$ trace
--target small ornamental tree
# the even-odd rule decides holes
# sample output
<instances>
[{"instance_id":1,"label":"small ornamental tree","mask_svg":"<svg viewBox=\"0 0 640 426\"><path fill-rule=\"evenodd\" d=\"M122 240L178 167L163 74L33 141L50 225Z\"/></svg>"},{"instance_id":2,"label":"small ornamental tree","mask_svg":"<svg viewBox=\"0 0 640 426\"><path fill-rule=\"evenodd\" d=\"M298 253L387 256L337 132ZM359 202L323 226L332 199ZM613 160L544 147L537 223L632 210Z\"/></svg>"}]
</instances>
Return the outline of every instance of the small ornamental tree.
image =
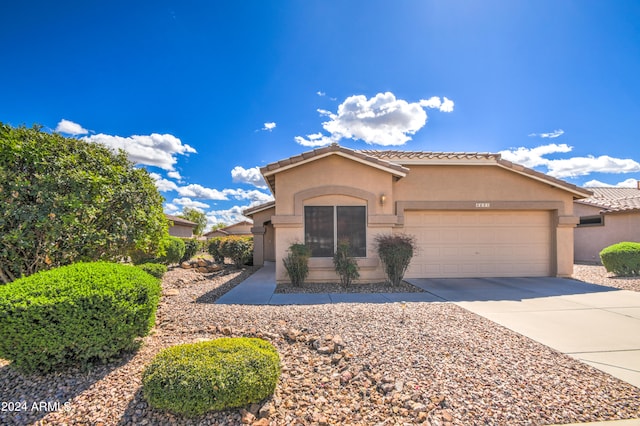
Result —
<instances>
[{"instance_id":1,"label":"small ornamental tree","mask_svg":"<svg viewBox=\"0 0 640 426\"><path fill-rule=\"evenodd\" d=\"M168 224L162 209L163 200L147 170L134 167L123 151L115 152L100 144L43 132L39 126L13 128L0 122L0 284L44 270L81 261L118 260L134 249L153 254L159 249L161 240L167 234Z\"/></svg>"},{"instance_id":2,"label":"small ornamental tree","mask_svg":"<svg viewBox=\"0 0 640 426\"><path fill-rule=\"evenodd\" d=\"M294 243L289 248L287 256L283 260L286 272L290 279L292 284L299 287L303 285L304 281L309 274L308 262L311 252L309 247L304 244L298 243Z\"/></svg>"},{"instance_id":3,"label":"small ornamental tree","mask_svg":"<svg viewBox=\"0 0 640 426\"><path fill-rule=\"evenodd\" d=\"M336 271L339 275L341 280L341 284L343 287L347 287L351 284L353 280L359 278L359 268L355 258L350 255L350 244L348 240L340 240L338 243L336 252L333 259L334 266Z\"/></svg>"},{"instance_id":4,"label":"small ornamental tree","mask_svg":"<svg viewBox=\"0 0 640 426\"><path fill-rule=\"evenodd\" d=\"M404 234L382 234L375 237L375 245L389 283L393 286L398 286L401 282L417 247L413 236Z\"/></svg>"}]
</instances>

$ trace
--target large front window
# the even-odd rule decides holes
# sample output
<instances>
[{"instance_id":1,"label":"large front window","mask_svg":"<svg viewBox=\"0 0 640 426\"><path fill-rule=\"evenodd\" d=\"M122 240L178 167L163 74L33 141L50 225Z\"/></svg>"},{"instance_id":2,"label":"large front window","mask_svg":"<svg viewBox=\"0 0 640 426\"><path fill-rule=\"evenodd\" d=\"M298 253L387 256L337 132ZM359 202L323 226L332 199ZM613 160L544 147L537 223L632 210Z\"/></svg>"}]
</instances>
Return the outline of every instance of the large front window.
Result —
<instances>
[{"instance_id":1,"label":"large front window","mask_svg":"<svg viewBox=\"0 0 640 426\"><path fill-rule=\"evenodd\" d=\"M337 242L345 239L350 242L352 257L366 257L366 206L305 206L305 244L311 248L311 257L332 257L335 252Z\"/></svg>"}]
</instances>

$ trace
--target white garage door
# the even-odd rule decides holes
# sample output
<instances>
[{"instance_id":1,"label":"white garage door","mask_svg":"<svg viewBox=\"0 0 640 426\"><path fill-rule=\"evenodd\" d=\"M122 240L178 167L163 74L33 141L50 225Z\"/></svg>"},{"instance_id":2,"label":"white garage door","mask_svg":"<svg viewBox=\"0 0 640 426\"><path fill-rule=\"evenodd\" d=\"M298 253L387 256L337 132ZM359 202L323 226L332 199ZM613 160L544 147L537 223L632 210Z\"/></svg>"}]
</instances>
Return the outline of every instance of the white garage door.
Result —
<instances>
[{"instance_id":1,"label":"white garage door","mask_svg":"<svg viewBox=\"0 0 640 426\"><path fill-rule=\"evenodd\" d=\"M549 276L551 261L551 220L549 212L539 211L406 211L404 233L415 235L419 248L413 259L405 276L409 278L428 277L468 277Z\"/></svg>"}]
</instances>

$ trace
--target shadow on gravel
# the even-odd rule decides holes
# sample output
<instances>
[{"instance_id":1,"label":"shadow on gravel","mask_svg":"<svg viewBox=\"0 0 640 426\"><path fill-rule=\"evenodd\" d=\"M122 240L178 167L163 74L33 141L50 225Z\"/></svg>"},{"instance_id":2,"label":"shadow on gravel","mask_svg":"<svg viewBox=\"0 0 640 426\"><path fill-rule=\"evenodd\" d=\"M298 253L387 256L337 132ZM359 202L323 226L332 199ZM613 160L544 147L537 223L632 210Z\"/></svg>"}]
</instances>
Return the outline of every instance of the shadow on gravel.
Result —
<instances>
[{"instance_id":1,"label":"shadow on gravel","mask_svg":"<svg viewBox=\"0 0 640 426\"><path fill-rule=\"evenodd\" d=\"M63 411L72 407L73 399L116 369L127 363L135 356L135 352L128 352L117 360L107 364L96 365L89 370L76 369L74 368L47 374L24 374L9 365L0 367L0 395L3 406L0 410L0 425L28 425L36 423L52 412Z\"/></svg>"},{"instance_id":2,"label":"shadow on gravel","mask_svg":"<svg viewBox=\"0 0 640 426\"><path fill-rule=\"evenodd\" d=\"M405 279L410 283L449 302L476 301L517 301L526 299L567 295L585 294L618 291L619 289L566 278L544 277L534 277L530 278L429 278Z\"/></svg>"}]
</instances>

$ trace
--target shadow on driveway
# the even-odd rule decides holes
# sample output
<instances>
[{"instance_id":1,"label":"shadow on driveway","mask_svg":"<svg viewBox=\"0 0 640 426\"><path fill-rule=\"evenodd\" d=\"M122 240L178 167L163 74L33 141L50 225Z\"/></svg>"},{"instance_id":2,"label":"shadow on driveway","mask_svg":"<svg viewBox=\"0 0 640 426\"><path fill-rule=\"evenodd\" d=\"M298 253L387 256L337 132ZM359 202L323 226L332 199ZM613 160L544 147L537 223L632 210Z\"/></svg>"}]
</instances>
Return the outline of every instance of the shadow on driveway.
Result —
<instances>
[{"instance_id":1,"label":"shadow on driveway","mask_svg":"<svg viewBox=\"0 0 640 426\"><path fill-rule=\"evenodd\" d=\"M536 298L569 295L597 293L615 291L619 289L584 282L566 278L542 277L533 277L529 278L413 278L404 280L444 300L453 302L476 301L517 301Z\"/></svg>"}]
</instances>

